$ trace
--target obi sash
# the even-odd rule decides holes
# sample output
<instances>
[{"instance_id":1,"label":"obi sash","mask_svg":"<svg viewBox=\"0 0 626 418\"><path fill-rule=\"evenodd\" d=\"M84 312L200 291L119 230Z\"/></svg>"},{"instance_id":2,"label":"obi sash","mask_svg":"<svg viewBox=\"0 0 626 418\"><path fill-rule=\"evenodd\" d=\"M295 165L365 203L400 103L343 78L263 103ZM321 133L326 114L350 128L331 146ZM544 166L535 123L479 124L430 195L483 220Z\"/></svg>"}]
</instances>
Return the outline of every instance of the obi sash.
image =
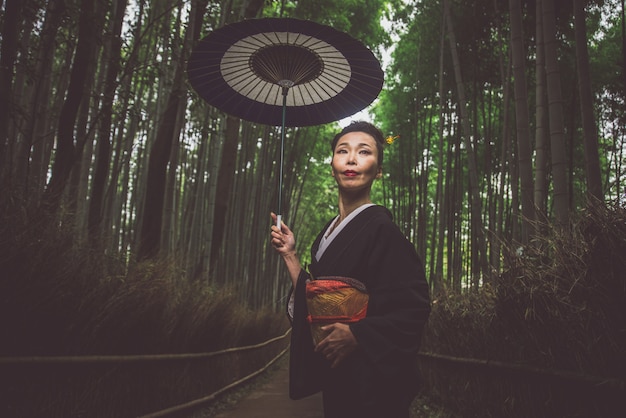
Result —
<instances>
[{"instance_id":1,"label":"obi sash","mask_svg":"<svg viewBox=\"0 0 626 418\"><path fill-rule=\"evenodd\" d=\"M309 314L307 320L311 327L311 335L316 346L327 334L320 329L325 325L335 323L352 323L357 322L366 316L369 297L365 285L356 279L341 277L330 276L317 278L306 283L306 301Z\"/></svg>"}]
</instances>

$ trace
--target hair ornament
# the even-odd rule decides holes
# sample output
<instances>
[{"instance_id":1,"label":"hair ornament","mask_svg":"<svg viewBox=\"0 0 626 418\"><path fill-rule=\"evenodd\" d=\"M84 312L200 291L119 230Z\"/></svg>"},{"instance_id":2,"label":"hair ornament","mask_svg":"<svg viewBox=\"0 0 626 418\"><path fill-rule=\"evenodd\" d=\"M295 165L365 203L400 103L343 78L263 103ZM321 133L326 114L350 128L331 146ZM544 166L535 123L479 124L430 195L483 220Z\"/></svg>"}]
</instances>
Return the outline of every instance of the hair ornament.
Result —
<instances>
[{"instance_id":1,"label":"hair ornament","mask_svg":"<svg viewBox=\"0 0 626 418\"><path fill-rule=\"evenodd\" d=\"M389 145L393 144L395 141L397 139L401 136L399 135L394 135L396 136L389 135L385 140L385 142Z\"/></svg>"}]
</instances>

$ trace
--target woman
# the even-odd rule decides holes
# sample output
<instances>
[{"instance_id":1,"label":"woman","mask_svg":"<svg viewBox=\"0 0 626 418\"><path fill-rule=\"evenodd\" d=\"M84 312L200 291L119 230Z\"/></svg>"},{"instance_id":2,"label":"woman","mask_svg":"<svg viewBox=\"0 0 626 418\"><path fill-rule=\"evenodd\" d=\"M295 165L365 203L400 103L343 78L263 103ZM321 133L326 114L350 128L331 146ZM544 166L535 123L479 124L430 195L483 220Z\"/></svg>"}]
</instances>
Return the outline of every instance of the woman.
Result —
<instances>
[{"instance_id":1,"label":"woman","mask_svg":"<svg viewBox=\"0 0 626 418\"><path fill-rule=\"evenodd\" d=\"M430 312L429 291L422 264L411 244L392 221L391 214L386 208L372 204L370 196L372 183L381 176L384 139L381 131L368 122L354 122L343 129L331 142L333 153L331 168L339 189L339 215L325 226L312 246L312 261L308 273L303 270L295 250L295 240L292 231L284 224L272 227L271 242L286 264L293 284L289 312L292 322L292 338L290 357L290 397L297 399L322 391L325 418L352 417L393 418L408 417L410 404L418 390L419 380L415 362L423 328ZM334 323L321 327L326 336L315 346L307 320L306 285L308 281L327 276L353 278L365 285L369 298L366 317L355 323Z\"/></svg>"}]
</instances>

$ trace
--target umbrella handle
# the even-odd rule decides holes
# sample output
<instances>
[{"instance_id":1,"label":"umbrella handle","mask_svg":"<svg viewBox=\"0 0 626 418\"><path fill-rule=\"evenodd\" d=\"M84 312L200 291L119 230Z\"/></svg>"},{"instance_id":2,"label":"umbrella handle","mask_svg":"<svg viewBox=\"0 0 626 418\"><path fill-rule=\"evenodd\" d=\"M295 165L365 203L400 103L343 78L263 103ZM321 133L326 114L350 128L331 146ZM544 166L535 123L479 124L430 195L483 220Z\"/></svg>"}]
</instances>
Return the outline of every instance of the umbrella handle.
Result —
<instances>
[{"instance_id":1,"label":"umbrella handle","mask_svg":"<svg viewBox=\"0 0 626 418\"><path fill-rule=\"evenodd\" d=\"M282 221L282 215L278 214L277 216L276 225L278 227L279 231L282 231L281 225Z\"/></svg>"}]
</instances>

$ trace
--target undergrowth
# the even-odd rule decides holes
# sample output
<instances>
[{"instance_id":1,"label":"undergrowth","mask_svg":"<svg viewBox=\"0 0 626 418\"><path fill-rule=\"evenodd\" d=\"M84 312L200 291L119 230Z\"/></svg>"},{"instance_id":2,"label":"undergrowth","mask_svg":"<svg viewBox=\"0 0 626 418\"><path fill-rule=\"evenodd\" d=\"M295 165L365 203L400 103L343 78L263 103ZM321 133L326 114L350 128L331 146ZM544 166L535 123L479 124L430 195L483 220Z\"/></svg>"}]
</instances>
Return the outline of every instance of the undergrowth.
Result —
<instances>
[{"instance_id":1,"label":"undergrowth","mask_svg":"<svg viewBox=\"0 0 626 418\"><path fill-rule=\"evenodd\" d=\"M511 253L507 260L508 268L494 281L477 290L460 293L450 291L437 295L422 344L422 351L447 356L448 360L421 359L420 363L425 376L427 394L463 417L531 417L535 418L614 417L626 415L624 380L626 373L626 210L621 207L592 206L580 214L572 228L568 230L542 225L544 232L524 249L523 255ZM493 363L503 363L512 367L499 367ZM463 363L454 358L471 359Z\"/></svg>"},{"instance_id":2,"label":"undergrowth","mask_svg":"<svg viewBox=\"0 0 626 418\"><path fill-rule=\"evenodd\" d=\"M26 216L24 211L3 210L0 238L0 356L6 358L41 356L128 355L193 353L213 352L225 348L252 345L283 334L289 325L283 314L268 309L253 312L244 305L234 289L217 288L206 282L186 280L174 260L150 260L128 266L117 258L103 255L77 244L71 229L38 217ZM89 369L70 365L47 371L44 367L4 364L1 374L3 416L44 416L132 416L140 411L148 412L199 392L205 396L212 386L200 381L224 382L233 373L254 363L251 359L249 365L223 365L206 362L195 370L189 370L189 366L172 367L171 372L152 369L148 366L96 366ZM258 355L264 359L270 354L264 352ZM126 381L120 384L121 375Z\"/></svg>"}]
</instances>

